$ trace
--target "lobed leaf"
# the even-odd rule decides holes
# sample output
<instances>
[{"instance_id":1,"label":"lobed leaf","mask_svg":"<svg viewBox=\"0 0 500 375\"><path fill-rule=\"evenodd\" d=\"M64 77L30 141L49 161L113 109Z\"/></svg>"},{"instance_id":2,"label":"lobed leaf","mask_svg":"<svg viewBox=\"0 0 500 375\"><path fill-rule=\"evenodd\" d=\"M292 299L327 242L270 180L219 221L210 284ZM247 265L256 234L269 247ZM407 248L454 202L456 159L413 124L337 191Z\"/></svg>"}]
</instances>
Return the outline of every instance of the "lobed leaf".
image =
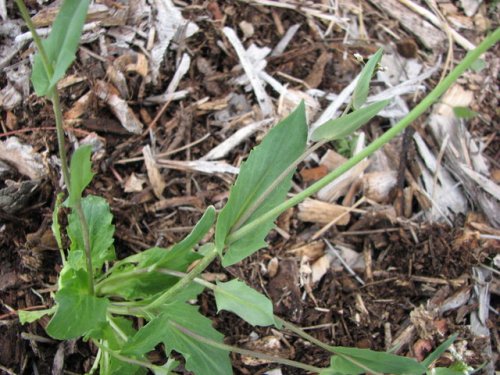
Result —
<instances>
[{"instance_id":1,"label":"lobed leaf","mask_svg":"<svg viewBox=\"0 0 500 375\"><path fill-rule=\"evenodd\" d=\"M354 109L360 109L365 102L368 96L369 88L370 83L376 68L382 57L383 51L381 47L368 61L365 65L360 74L358 81L354 90L352 100L352 104Z\"/></svg>"},{"instance_id":2,"label":"lobed leaf","mask_svg":"<svg viewBox=\"0 0 500 375\"><path fill-rule=\"evenodd\" d=\"M112 350L119 352L128 338L133 336L137 332L132 325L132 321L121 317L112 317L111 319L115 329L113 329L111 324L106 325L102 332L101 340L103 345ZM140 366L121 361L105 351L102 351L99 363L99 375L113 375L117 374L124 375L139 375L146 374L147 370ZM144 356L140 356L134 359L144 359ZM124 334L126 338L123 337Z\"/></svg>"},{"instance_id":3,"label":"lobed leaf","mask_svg":"<svg viewBox=\"0 0 500 375\"><path fill-rule=\"evenodd\" d=\"M84 146L78 148L72 155L70 166L70 177L69 196L65 204L69 207L73 208L80 200L83 192L91 181L94 175L91 169L91 163L90 159L92 147L90 146Z\"/></svg>"},{"instance_id":4,"label":"lobed leaf","mask_svg":"<svg viewBox=\"0 0 500 375\"><path fill-rule=\"evenodd\" d=\"M215 218L215 209L210 206L188 236L180 242L169 249L156 247L128 257L118 262L111 274L108 280L103 281L99 289L100 293L119 296L129 299L142 298L150 296L165 290L174 284L178 281L178 277L163 274L154 270L160 268L164 268L177 271L185 272L192 263L202 256L192 251L194 246L200 242L213 225ZM115 283L112 279L131 270L151 267L150 272L138 274ZM130 264L136 263L135 268Z\"/></svg>"},{"instance_id":5,"label":"lobed leaf","mask_svg":"<svg viewBox=\"0 0 500 375\"><path fill-rule=\"evenodd\" d=\"M201 342L181 331L176 324L185 328L201 336L216 342L223 343L223 335L215 330L212 326L211 320L200 314L195 306L188 305L182 302L177 302L164 306L163 312L152 320L142 328L124 346L122 351L123 355L142 355L154 349L157 344L163 343L168 354L173 350L183 355L186 361L186 369L196 374L216 374L220 375L233 374L228 352Z\"/></svg>"},{"instance_id":6,"label":"lobed leaf","mask_svg":"<svg viewBox=\"0 0 500 375\"><path fill-rule=\"evenodd\" d=\"M57 309L46 329L47 333L53 338L62 340L78 338L100 330L106 323L106 314L109 303L107 299L101 298L88 294L87 285L87 273L81 270L78 271L70 270L66 276L65 286L56 293L55 298L57 305Z\"/></svg>"},{"instance_id":7,"label":"lobed leaf","mask_svg":"<svg viewBox=\"0 0 500 375\"><path fill-rule=\"evenodd\" d=\"M311 141L332 140L342 139L348 136L367 123L389 104L389 100L379 101L366 107L357 110L344 116L328 121L314 130L311 136Z\"/></svg>"},{"instance_id":8,"label":"lobed leaf","mask_svg":"<svg viewBox=\"0 0 500 375\"><path fill-rule=\"evenodd\" d=\"M235 279L228 282L218 282L214 292L218 311L224 310L233 312L244 320L253 325L266 326L276 324L273 313L273 304L268 298L240 281Z\"/></svg>"},{"instance_id":9,"label":"lobed leaf","mask_svg":"<svg viewBox=\"0 0 500 375\"><path fill-rule=\"evenodd\" d=\"M240 173L230 192L228 202L220 213L217 221L215 237L216 247L221 251L228 244L228 249L222 260L223 266L228 266L240 261L266 245L265 238L274 225L275 218L271 218L252 233L230 244L226 243L227 236L233 231L236 224L243 225L252 221L283 202L290 187L293 171L289 173L264 201L252 213L252 206L257 200L275 181L305 150L307 138L307 128L304 103L302 102L295 111L270 130L260 145L251 152L246 162L241 166ZM240 219L248 217L243 223L239 223Z\"/></svg>"},{"instance_id":10,"label":"lobed leaf","mask_svg":"<svg viewBox=\"0 0 500 375\"><path fill-rule=\"evenodd\" d=\"M56 311L56 307L54 306L48 309L47 309L31 311L25 310L18 310L17 312L19 320L21 324L30 323L31 323L41 318L46 315L51 315Z\"/></svg>"},{"instance_id":11,"label":"lobed leaf","mask_svg":"<svg viewBox=\"0 0 500 375\"><path fill-rule=\"evenodd\" d=\"M92 263L94 269L100 270L105 261L115 260L115 254L113 246L114 225L112 225L113 216L110 211L109 205L105 199L97 196L90 195L81 200L82 206L89 230ZM85 263L83 234L78 215L73 211L68 217L68 225L67 229L68 235L71 241L70 250L68 257L68 261L73 268L77 269L86 267Z\"/></svg>"},{"instance_id":12,"label":"lobed leaf","mask_svg":"<svg viewBox=\"0 0 500 375\"><path fill-rule=\"evenodd\" d=\"M39 96L47 95L55 86L60 79L63 78L69 66L73 63L78 46L85 21L89 4L89 0L65 0L55 20L48 38L42 41L48 60L51 72L47 72L46 67L43 65L40 53L35 56L31 79L36 93Z\"/></svg>"}]
</instances>

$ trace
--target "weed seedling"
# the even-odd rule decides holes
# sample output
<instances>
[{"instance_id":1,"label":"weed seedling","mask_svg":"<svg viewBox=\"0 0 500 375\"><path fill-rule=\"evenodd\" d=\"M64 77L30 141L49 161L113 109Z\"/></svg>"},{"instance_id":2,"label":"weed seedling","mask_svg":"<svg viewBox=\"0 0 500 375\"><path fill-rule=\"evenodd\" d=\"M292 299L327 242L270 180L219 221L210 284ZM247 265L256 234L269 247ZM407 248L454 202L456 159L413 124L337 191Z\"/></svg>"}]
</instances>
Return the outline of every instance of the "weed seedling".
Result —
<instances>
[{"instance_id":1,"label":"weed seedling","mask_svg":"<svg viewBox=\"0 0 500 375\"><path fill-rule=\"evenodd\" d=\"M401 121L340 167L292 198L286 199L296 167L313 149L333 140L344 139L366 123L388 105L389 101L366 104L370 81L382 55L381 49L364 66L350 104L352 111L317 128L309 138L304 103L272 129L260 144L251 152L231 190L227 204L218 214L213 207L209 207L187 238L167 249L156 247L120 260L116 259L113 242L114 229L109 204L101 197L83 194L93 177L91 166L91 147L81 147L74 151L68 169L65 152L63 124L57 84L74 60L88 7L89 0L65 0L46 40L40 40L22 0L15 0L39 50L34 60L32 80L36 93L52 101L56 122L59 152L64 180L67 189L66 200L58 197L54 211L52 228L60 249L63 266L59 276L54 307L39 311L18 311L21 323L32 322L45 315L52 316L46 330L53 339L67 340L80 338L92 341L99 350L91 374L99 369L100 374L145 374L148 369L157 374L173 374L180 364L170 355L174 351L183 355L186 370L201 375L221 375L233 373L229 355L231 351L268 360L320 374L358 374L365 373L424 374L454 340L454 335L442 344L424 361L371 350L331 346L321 342L295 326L274 315L271 301L238 279L212 284L197 277L216 257L220 257L224 266L235 264L266 246L265 238L279 215L313 194L391 140L433 104L476 59L500 39L500 29L496 31L467 56L424 100ZM225 345L221 334L212 327L212 322L186 301L194 300L205 288L213 290L218 310L231 311L253 326L270 326L291 331L332 354L330 367L322 368ZM64 250L58 215L61 205L70 209L66 231L71 244ZM147 354L162 343L167 359L162 365L151 364ZM214 242L199 245L215 224ZM147 323L138 330L134 324L136 318L143 318ZM318 142L307 148L307 141ZM110 267L104 268L106 262L113 262Z\"/></svg>"}]
</instances>

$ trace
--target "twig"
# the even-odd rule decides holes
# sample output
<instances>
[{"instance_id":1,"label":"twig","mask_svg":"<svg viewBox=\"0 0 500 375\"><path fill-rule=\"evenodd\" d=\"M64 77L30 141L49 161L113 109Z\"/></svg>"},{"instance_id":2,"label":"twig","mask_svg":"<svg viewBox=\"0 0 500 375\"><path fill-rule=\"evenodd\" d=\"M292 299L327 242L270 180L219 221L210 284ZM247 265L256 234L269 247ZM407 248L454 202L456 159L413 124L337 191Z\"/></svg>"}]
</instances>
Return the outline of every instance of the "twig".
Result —
<instances>
[{"instance_id":1,"label":"twig","mask_svg":"<svg viewBox=\"0 0 500 375\"><path fill-rule=\"evenodd\" d=\"M323 240L327 245L332 253L341 263L345 268L361 285L365 285L365 283L352 269L338 252L331 244L328 240L324 239Z\"/></svg>"}]
</instances>

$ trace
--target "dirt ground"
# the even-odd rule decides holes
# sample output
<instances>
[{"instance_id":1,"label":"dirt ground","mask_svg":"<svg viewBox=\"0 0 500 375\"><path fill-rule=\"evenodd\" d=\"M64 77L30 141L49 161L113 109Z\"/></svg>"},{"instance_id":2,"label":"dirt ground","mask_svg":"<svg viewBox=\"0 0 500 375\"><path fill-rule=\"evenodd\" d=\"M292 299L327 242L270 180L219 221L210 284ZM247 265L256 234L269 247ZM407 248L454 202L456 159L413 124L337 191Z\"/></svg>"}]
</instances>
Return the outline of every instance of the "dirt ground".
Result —
<instances>
[{"instance_id":1,"label":"dirt ground","mask_svg":"<svg viewBox=\"0 0 500 375\"><path fill-rule=\"evenodd\" d=\"M102 1L98 25L87 31L76 60L61 91L70 149L78 141L91 142L99 150L94 158L95 177L87 193L103 196L110 203L116 228L115 247L119 259L156 245L166 247L184 238L209 204L222 209L235 175L214 169L202 171L188 162L199 161L238 130L267 117L248 84L236 83L244 74L239 57L222 28L233 28L245 47L275 48L290 28L300 25L283 52L265 56L267 74L309 99L313 89L337 95L351 83L363 66L354 55L368 56L381 47L399 58L412 60L424 67L439 66L430 77L419 83L423 88L399 97L410 109L438 83L449 51L446 31L440 43L430 46L384 7L369 1L264 2L256 1L172 1L182 18L196 24L199 30L191 35L187 26L178 27L154 78L148 41L162 33L155 17L157 1ZM432 204L425 197L421 157L411 131L383 150L395 183L379 197L367 188L370 169L360 171L345 190L327 203L352 208L344 219L322 230L333 219L324 217L325 205L305 217L305 205L283 213L267 240L269 246L234 266L224 269L217 260L207 271L215 278L239 278L273 299L276 314L306 329L309 334L329 344L383 350L398 346L397 353L421 359L454 332L459 334L455 347L466 363L475 368L484 364L483 373L492 373L498 366L498 259L500 247L498 227L474 196L482 189L468 190L463 211L443 214L441 218L430 215ZM17 168L0 171L0 196L16 196L16 207L0 207L0 374L83 374L91 368L97 348L82 341L56 342L43 331L49 319L21 326L15 310L49 308L61 262L50 228L56 194L61 191L60 170L55 160L57 143L51 104L37 97L26 82L34 46L28 41L7 61L0 74L0 142L15 137L39 156L46 172L36 182ZM484 146L480 152L488 164L489 178L497 187L500 179L498 91L499 45L485 56L486 68L461 78L459 84L472 95L469 107L480 114L462 123L470 135ZM217 314L213 295L207 291L198 298L201 311L213 319L214 327L224 334L228 344L251 348L320 367L329 366L329 354L288 332L253 327L227 312ZM438 10L465 39L476 45L498 25L498 4L486 0L469 16L460 1L438 1ZM238 167L286 107L286 100L267 85L275 118L219 157L228 166ZM324 158L330 150L347 156L353 145L331 144L321 147L314 157L300 165L294 179L293 194L307 187L330 169ZM478 336L471 328L474 314L485 301L476 296L478 270L493 270L488 277L489 315L484 323L489 335ZM12 2L6 2L8 19L0 29L1 63L19 34L26 31ZM305 371L261 362L234 354L232 358L235 374L260 374L279 368L283 374L301 374ZM127 130L108 102L111 94L123 98L134 118L144 126L137 134ZM411 126L438 157L442 144L426 126L430 112ZM188 92L180 99L154 99L167 91L184 55L191 60L173 92ZM158 195L159 182L152 181L145 165L144 145L152 149L163 183ZM392 117L377 118L363 129L368 142L391 126ZM42 28L53 2L25 1ZM451 64L456 64L467 52L461 44L453 42ZM352 261L348 270L335 258L339 251ZM333 99L317 96L317 106L323 111ZM453 359L448 353L439 360L446 367ZM21 99L16 101L6 88L13 86ZM158 350L149 357L161 363L162 355ZM319 117L318 108L310 113L310 123ZM338 23L317 14L339 17ZM435 2L415 1L423 8ZM442 169L452 169L444 156ZM375 79L374 91L385 85ZM406 7L407 13L420 18L414 11ZM146 71L139 65L145 56ZM383 183L376 180L374 190Z\"/></svg>"}]
</instances>

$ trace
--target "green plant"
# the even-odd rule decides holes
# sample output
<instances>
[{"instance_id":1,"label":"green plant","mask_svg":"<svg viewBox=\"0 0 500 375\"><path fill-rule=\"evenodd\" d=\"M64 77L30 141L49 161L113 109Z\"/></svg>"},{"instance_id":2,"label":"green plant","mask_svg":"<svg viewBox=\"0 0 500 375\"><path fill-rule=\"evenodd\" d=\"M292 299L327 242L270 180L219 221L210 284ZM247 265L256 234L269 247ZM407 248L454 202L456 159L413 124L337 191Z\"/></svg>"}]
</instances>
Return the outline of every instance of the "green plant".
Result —
<instances>
[{"instance_id":1,"label":"green plant","mask_svg":"<svg viewBox=\"0 0 500 375\"><path fill-rule=\"evenodd\" d=\"M500 39L499 29L467 56L407 117L345 164L293 198L285 200L295 168L313 150L329 141L347 136L374 117L389 102L385 101L364 107L371 78L382 52L378 52L365 66L352 102L353 112L320 126L310 138L318 144L307 149L307 127L303 103L288 117L273 128L258 147L253 150L242 168L224 209L218 215L213 207L209 207L190 234L182 241L168 249L153 248L117 261L113 245L114 228L108 203L101 196L81 196L92 179L90 147L81 147L74 151L69 169L66 163L62 117L56 85L74 59L89 1L69 0L64 1L49 38L43 41L38 38L22 0L16 1L39 49L34 65L32 79L36 92L52 101L56 121L59 150L68 197L63 203L59 195L55 206L52 228L60 249L63 264L54 298L56 303L52 308L36 312L18 311L21 322L32 322L45 315L53 315L46 331L53 339L90 339L99 349L92 373L99 368L100 374L142 374L148 369L157 374L171 374L180 364L171 357L172 350L184 356L186 369L198 374L231 374L230 351L272 360L276 362L323 374L357 374L364 373L423 374L454 340L454 336L438 347L424 362L383 352L327 345L273 314L271 301L239 280L214 285L198 278L201 272L219 255L225 267L240 261L266 245L265 238L278 215L316 192L397 135L436 100L479 55ZM213 289L218 309L233 312L251 324L287 329L332 353L331 365L324 369L229 346L223 343L223 335L213 328L210 320L199 313L197 308L186 302L198 296L205 288ZM67 232L70 242L69 249L64 250L58 215L61 204L69 208ZM148 361L147 354L161 342L169 359L161 366ZM198 245L215 224L215 241L202 246ZM144 318L148 323L139 329L134 327L132 318ZM111 267L104 269L104 263L114 261ZM193 262L198 263L186 274Z\"/></svg>"}]
</instances>

